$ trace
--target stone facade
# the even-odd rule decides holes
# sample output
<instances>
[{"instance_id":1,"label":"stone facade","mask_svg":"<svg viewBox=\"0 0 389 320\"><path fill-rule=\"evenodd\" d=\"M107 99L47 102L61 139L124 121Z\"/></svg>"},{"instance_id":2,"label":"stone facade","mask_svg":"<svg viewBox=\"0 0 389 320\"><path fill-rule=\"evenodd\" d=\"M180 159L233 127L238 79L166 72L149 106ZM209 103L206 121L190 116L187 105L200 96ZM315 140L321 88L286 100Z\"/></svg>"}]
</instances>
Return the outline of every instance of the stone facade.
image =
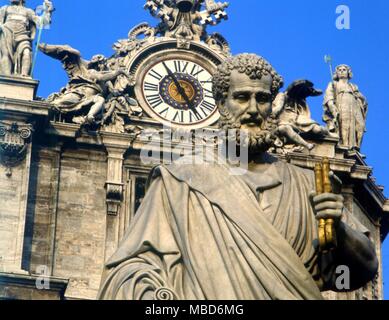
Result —
<instances>
[{"instance_id":1,"label":"stone facade","mask_svg":"<svg viewBox=\"0 0 389 320\"><path fill-rule=\"evenodd\" d=\"M133 219L146 191L146 181L152 165L145 165L140 158L141 149L151 144L140 137L137 130L153 130L161 133L162 124L154 118L136 115L126 116L119 130L80 125L61 117L48 102L37 99L35 95L38 82L30 79L0 76L0 124L12 128L31 128L31 136L18 142L6 142L24 149L13 163L0 161L0 299L95 299L98 293L104 264L115 251ZM342 179L347 208L371 233L381 264L380 271L375 282L356 292L344 294L326 293L328 299L383 299L383 291L381 244L389 231L389 202L384 196L382 188L377 186L372 176L372 170L359 153L353 153L338 146L338 139L334 137L318 137L308 135L304 139L317 146L311 151L307 150L277 154L282 159L298 166L312 170L325 157L329 157L332 170ZM202 12L202 19L209 22L201 26L205 29L193 28L186 38L175 30L167 30L165 36L170 38L156 39L151 36L155 30L142 24L133 30L129 39L116 45L127 45L132 48L123 59L133 75L139 73L143 63L150 64L164 54L182 54L187 60L206 59L210 70L229 54L228 43L219 35L202 33L212 20ZM224 16L224 5L208 14L216 14L218 23ZM144 43L136 39L142 32L151 37ZM36 284L46 279L50 286L39 289ZM153 14L157 13L152 0L146 3ZM163 150L167 153L180 153L174 146ZM152 140L157 145L164 140L160 134L160 141ZM206 36L200 43L199 34ZM1 150L0 160L6 157ZM215 125L208 129L218 131Z\"/></svg>"},{"instance_id":2,"label":"stone facade","mask_svg":"<svg viewBox=\"0 0 389 320\"><path fill-rule=\"evenodd\" d=\"M6 105L1 114L7 118L19 115L26 117L25 110L36 110L39 115L31 115L30 120L36 118L29 154L16 168L12 168L12 176L8 177L4 166L0 166L0 185L2 204L0 209L1 251L1 266L0 297L23 299L96 299L104 263L115 250L134 216L137 201L141 201L142 189L152 166L141 164L139 151L145 146L145 142L127 134L116 136L117 145L113 146L112 138L93 132L78 132L78 126L51 121L48 114L40 120L39 111L46 108L43 102L38 108L36 102L18 101L21 106L18 112L14 107ZM328 138L320 141L311 141L319 146L310 153L292 153L284 156L284 160L303 167L313 169L316 162L322 157L331 155L331 168L346 182L343 191L348 209L370 230L381 258L381 242L387 235L387 201L371 177L371 169L359 158L344 158L342 151L336 148L336 140ZM123 187L123 195L117 214L109 214L107 196L108 168L113 171L115 166L109 160L116 151L121 159L117 165ZM376 281L359 292L346 294L327 293L328 297L334 299L379 299L383 297L381 271ZM36 289L32 283L39 276L41 267L46 266L50 283L61 282L64 295L57 292ZM153 121L144 120L143 126L153 127ZM29 199L24 205L23 199Z\"/></svg>"}]
</instances>

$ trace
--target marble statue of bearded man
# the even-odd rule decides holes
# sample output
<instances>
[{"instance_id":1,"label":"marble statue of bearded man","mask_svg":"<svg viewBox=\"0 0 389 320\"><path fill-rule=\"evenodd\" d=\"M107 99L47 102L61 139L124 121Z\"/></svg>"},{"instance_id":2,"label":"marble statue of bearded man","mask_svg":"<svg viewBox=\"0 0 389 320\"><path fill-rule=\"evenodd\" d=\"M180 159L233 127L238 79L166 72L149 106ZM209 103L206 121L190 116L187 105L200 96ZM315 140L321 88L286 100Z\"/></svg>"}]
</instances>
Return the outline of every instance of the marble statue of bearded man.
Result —
<instances>
[{"instance_id":1,"label":"marble statue of bearded man","mask_svg":"<svg viewBox=\"0 0 389 320\"><path fill-rule=\"evenodd\" d=\"M336 277L334 269L339 265L348 265L351 271L351 289L359 288L372 279L376 273L378 264L373 244L369 240L367 230L351 217L344 208L343 197L335 194L316 195L313 172L278 161L266 153L272 140L271 133L267 131L266 119L272 114L272 103L280 88L282 79L267 61L255 55L243 54L228 59L220 66L214 77L214 95L222 115L221 128L226 130L243 129L250 135L243 141L237 140L238 144L249 144L249 160L248 169L243 175L232 175L229 164L206 163L200 164L178 163L168 166L160 166L153 170L147 194L131 226L128 230L117 251L107 262L99 295L99 299L112 300L140 299L227 300L309 300L322 299L321 290L335 289ZM331 218L335 220L338 243L336 251L326 255L319 253L317 218Z\"/></svg>"}]
</instances>

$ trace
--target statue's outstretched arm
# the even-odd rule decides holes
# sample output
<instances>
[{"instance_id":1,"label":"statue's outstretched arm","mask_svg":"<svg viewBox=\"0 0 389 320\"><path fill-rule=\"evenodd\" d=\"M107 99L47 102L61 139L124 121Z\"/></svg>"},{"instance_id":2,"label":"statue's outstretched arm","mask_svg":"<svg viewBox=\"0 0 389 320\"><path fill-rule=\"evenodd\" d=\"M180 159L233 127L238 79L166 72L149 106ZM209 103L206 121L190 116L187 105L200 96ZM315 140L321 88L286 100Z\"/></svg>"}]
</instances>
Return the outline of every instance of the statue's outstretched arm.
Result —
<instances>
[{"instance_id":1,"label":"statue's outstretched arm","mask_svg":"<svg viewBox=\"0 0 389 320\"><path fill-rule=\"evenodd\" d=\"M89 78L92 80L103 82L108 82L114 80L120 75L122 74L124 75L128 74L122 69L118 69L118 70L110 72L99 72L94 70L90 70L89 74Z\"/></svg>"},{"instance_id":2,"label":"statue's outstretched arm","mask_svg":"<svg viewBox=\"0 0 389 320\"><path fill-rule=\"evenodd\" d=\"M77 75L84 75L87 69L86 64L81 57L81 53L77 50L67 45L57 45L39 44L39 50L46 55L54 59L61 61L64 65L64 70L68 73L69 77L73 77Z\"/></svg>"},{"instance_id":3,"label":"statue's outstretched arm","mask_svg":"<svg viewBox=\"0 0 389 320\"><path fill-rule=\"evenodd\" d=\"M68 45L51 45L43 43L39 45L39 50L52 58L63 61L66 60L76 60L81 59L81 55L79 51L73 48Z\"/></svg>"}]
</instances>

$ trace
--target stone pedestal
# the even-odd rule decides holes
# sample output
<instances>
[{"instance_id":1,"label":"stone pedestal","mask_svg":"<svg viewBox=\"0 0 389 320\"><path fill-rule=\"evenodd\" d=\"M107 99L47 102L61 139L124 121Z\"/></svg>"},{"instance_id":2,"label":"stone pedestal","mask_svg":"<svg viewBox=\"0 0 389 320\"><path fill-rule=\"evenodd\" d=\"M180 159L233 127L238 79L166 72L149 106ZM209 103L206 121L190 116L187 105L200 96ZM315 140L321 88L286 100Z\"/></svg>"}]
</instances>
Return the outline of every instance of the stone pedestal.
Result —
<instances>
[{"instance_id":1,"label":"stone pedestal","mask_svg":"<svg viewBox=\"0 0 389 320\"><path fill-rule=\"evenodd\" d=\"M40 82L29 78L13 77L4 76L0 76L0 98L6 98L22 100L31 101L35 99L36 93L39 83Z\"/></svg>"}]
</instances>

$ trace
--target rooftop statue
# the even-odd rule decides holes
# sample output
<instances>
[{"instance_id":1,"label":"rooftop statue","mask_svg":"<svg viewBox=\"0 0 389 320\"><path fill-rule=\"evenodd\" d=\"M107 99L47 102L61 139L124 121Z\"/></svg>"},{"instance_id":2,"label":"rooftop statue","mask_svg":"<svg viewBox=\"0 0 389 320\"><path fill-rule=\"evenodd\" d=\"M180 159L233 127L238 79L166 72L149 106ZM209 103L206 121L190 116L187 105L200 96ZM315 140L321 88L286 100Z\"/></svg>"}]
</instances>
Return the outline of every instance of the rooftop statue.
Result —
<instances>
[{"instance_id":1,"label":"rooftop statue","mask_svg":"<svg viewBox=\"0 0 389 320\"><path fill-rule=\"evenodd\" d=\"M225 10L230 5L226 2L223 3L212 0L148 0L144 7L149 10L154 17L161 19L161 22L156 29L156 33L162 36L167 37L177 38L182 46L188 46L188 40L205 41L210 46L220 47L225 50L229 50L227 42L220 34L216 33L212 35L208 35L205 28L209 25L213 26L219 24L222 20L226 20L228 16Z\"/></svg>"},{"instance_id":2,"label":"rooftop statue","mask_svg":"<svg viewBox=\"0 0 389 320\"><path fill-rule=\"evenodd\" d=\"M25 77L31 77L32 57L32 43L36 36L37 29L43 26L40 24L49 24L51 20L51 15L54 10L51 1L45 0L44 4L45 22L33 10L26 8L24 0L10 0L11 4L0 8L0 74L5 75L15 75Z\"/></svg>"},{"instance_id":3,"label":"rooftop statue","mask_svg":"<svg viewBox=\"0 0 389 320\"><path fill-rule=\"evenodd\" d=\"M115 82L121 76L125 76L121 80L130 85L131 80L124 69L118 68L114 70L110 70L107 65L107 59L101 55L95 55L91 61L86 61L81 58L80 52L66 45L49 45L43 44L38 48L45 54L62 62L63 66L69 77L69 83L61 91L50 96L48 100L61 114L72 117L72 121L81 125L88 124L92 124L102 120L104 112L105 103L107 98L111 99L112 104L114 99L119 103L118 97L122 94L115 88ZM113 112L110 109L111 117ZM104 120L106 122L107 116Z\"/></svg>"},{"instance_id":4,"label":"rooftop statue","mask_svg":"<svg viewBox=\"0 0 389 320\"><path fill-rule=\"evenodd\" d=\"M368 104L366 99L359 90L358 86L350 82L353 76L351 68L346 65L341 65L336 68L333 81L329 84L325 94L324 105L325 112L324 116L324 120L327 124L330 131L339 135L340 139L340 146L344 147L350 150L355 150L359 151L361 147L364 134L366 131L366 121L368 108Z\"/></svg>"},{"instance_id":5,"label":"rooftop statue","mask_svg":"<svg viewBox=\"0 0 389 320\"><path fill-rule=\"evenodd\" d=\"M378 260L367 230L345 209L343 197L333 192L315 191L315 177L312 171L299 168L271 157L267 152L274 140L273 132L268 130L267 122L272 112L272 104L278 93L283 80L269 63L255 55L244 54L229 58L220 66L214 77L214 96L221 114L220 127L225 131L238 133L235 137L236 145L247 145L249 152L248 171L241 175L231 175L232 164L184 160L169 166L159 166L151 173L149 189L135 219L123 239L116 253L107 262L100 293L100 299L159 300L179 299L188 300L227 300L248 299L269 300L322 299L321 291L331 289L336 291L336 266L347 265L351 270L351 290L362 287L375 276L378 268ZM322 251L319 245L319 230L317 220L332 220L337 241L337 247L331 251ZM245 139L239 134L242 130L248 133ZM335 184L339 181L332 175Z\"/></svg>"},{"instance_id":6,"label":"rooftop statue","mask_svg":"<svg viewBox=\"0 0 389 320\"><path fill-rule=\"evenodd\" d=\"M303 147L309 150L313 149L316 145L306 142L301 135L304 134L310 134L317 137L324 137L330 134L327 128L319 125L316 121L312 119L310 109L307 103L307 97L316 97L322 95L322 91L314 88L314 84L307 80L299 80L293 82L287 89L286 91L278 94L273 104L273 116L278 119L278 129L279 135L285 139L285 144L293 143L296 147Z\"/></svg>"}]
</instances>

